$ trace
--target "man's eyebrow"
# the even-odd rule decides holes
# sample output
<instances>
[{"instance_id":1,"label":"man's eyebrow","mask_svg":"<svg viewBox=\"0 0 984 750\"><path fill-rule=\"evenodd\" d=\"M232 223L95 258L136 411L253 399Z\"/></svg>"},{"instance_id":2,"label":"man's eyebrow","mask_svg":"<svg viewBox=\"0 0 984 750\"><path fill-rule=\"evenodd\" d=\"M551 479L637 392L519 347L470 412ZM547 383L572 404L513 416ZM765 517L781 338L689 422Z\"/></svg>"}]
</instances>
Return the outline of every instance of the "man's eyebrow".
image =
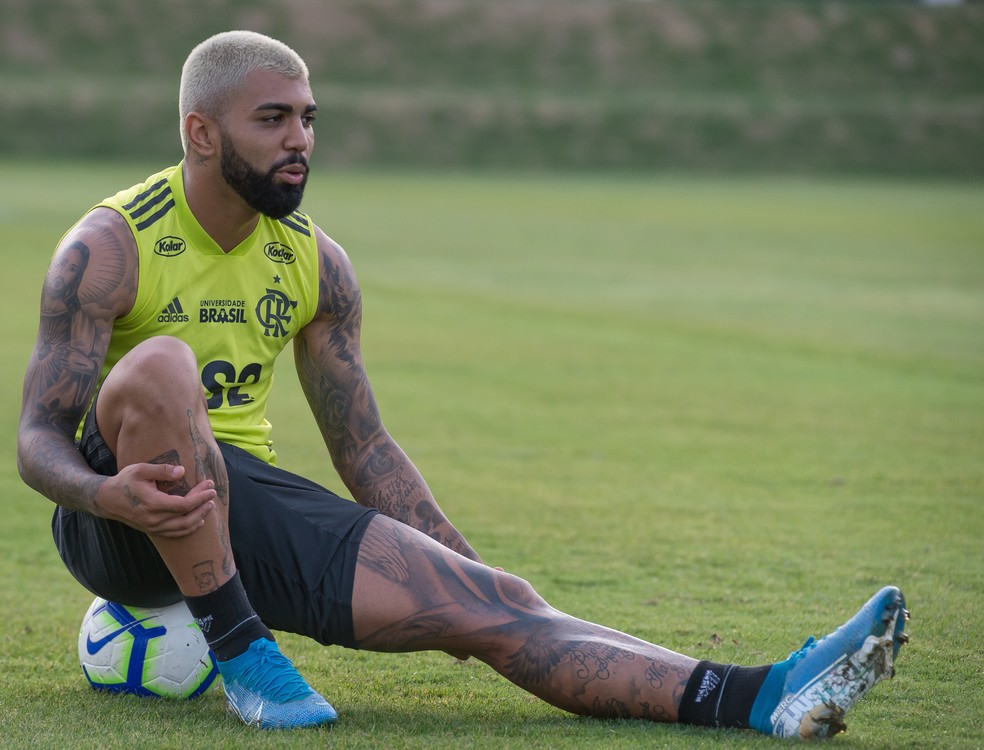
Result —
<instances>
[{"instance_id":1,"label":"man's eyebrow","mask_svg":"<svg viewBox=\"0 0 984 750\"><path fill-rule=\"evenodd\" d=\"M277 102L269 102L257 106L255 111L270 110L280 111L286 114L290 114L294 112L294 107L289 104ZM318 107L314 104L309 104L304 108L303 113L308 114L317 111Z\"/></svg>"}]
</instances>

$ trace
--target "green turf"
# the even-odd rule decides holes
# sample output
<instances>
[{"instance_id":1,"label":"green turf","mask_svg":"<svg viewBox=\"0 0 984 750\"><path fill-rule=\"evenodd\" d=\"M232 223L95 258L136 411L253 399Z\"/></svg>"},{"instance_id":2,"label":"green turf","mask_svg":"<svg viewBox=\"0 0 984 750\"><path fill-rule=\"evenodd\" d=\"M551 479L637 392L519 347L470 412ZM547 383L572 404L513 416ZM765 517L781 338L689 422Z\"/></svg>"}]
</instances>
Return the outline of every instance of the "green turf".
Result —
<instances>
[{"instance_id":1,"label":"green turf","mask_svg":"<svg viewBox=\"0 0 984 750\"><path fill-rule=\"evenodd\" d=\"M753 665L773 660L839 624L884 582L902 585L914 615L896 680L878 687L851 715L838 747L979 747L984 741L984 615L984 220L981 184L828 181L319 174L314 178L305 207L351 254L365 289L365 356L386 423L422 470L451 518L489 562L529 578L554 605L698 657ZM0 374L8 445L0 562L0 744L4 747L637 747L767 747L775 743L750 734L574 718L530 698L477 663L460 664L443 655L377 655L322 648L294 636L281 637L305 674L338 706L342 719L332 733L256 734L227 719L218 691L190 704L107 698L88 690L74 654L78 624L91 598L63 571L48 536L49 504L20 484L13 461L21 373L34 336L41 275L57 237L88 204L152 171L135 165L100 169L20 163L0 165L0 205L6 333ZM290 357L283 359L271 415L282 465L338 487L292 375Z\"/></svg>"}]
</instances>

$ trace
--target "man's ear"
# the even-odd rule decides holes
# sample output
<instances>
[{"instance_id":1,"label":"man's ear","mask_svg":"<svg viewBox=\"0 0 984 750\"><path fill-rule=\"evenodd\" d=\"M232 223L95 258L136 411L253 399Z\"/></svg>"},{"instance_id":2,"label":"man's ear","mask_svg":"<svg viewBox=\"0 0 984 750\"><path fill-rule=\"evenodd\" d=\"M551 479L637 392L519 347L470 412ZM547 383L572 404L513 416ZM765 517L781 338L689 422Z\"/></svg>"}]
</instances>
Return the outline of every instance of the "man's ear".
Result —
<instances>
[{"instance_id":1,"label":"man's ear","mask_svg":"<svg viewBox=\"0 0 984 750\"><path fill-rule=\"evenodd\" d=\"M184 126L189 148L201 155L206 157L215 155L217 148L218 124L210 118L198 112L191 112L186 116Z\"/></svg>"}]
</instances>

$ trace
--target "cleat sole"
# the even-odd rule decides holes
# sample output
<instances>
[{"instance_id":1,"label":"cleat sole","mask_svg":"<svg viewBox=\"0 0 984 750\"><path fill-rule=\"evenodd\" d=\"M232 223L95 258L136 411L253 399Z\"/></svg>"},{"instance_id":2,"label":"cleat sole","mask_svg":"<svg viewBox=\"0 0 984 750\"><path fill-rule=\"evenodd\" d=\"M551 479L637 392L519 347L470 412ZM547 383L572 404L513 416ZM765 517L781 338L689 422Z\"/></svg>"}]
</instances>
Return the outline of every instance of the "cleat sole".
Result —
<instances>
[{"instance_id":1,"label":"cleat sole","mask_svg":"<svg viewBox=\"0 0 984 750\"><path fill-rule=\"evenodd\" d=\"M813 708L805 714L800 724L798 731L799 738L805 740L812 740L828 738L846 730L844 719L845 711L834 703L823 703Z\"/></svg>"}]
</instances>

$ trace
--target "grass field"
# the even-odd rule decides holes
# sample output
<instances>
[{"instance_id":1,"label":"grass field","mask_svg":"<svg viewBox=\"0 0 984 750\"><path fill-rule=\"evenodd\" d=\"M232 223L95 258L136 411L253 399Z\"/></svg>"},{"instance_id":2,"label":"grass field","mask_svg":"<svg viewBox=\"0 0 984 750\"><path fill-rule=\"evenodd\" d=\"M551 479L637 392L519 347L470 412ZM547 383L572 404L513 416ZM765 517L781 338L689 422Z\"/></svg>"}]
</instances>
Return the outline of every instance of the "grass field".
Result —
<instances>
[{"instance_id":1,"label":"grass field","mask_svg":"<svg viewBox=\"0 0 984 750\"><path fill-rule=\"evenodd\" d=\"M314 178L305 207L350 252L365 290L365 355L387 425L422 470L447 512L487 561L530 579L551 604L701 658L753 665L774 660L839 624L885 582L902 586L914 616L897 675L857 706L835 747L984 747L984 320L984 184L830 181L321 174ZM50 504L20 483L15 466L15 428L23 367L35 333L40 280L59 234L93 202L152 171L135 165L91 169L23 162L0 164L0 227L5 328L0 366L4 499L0 538L0 744L4 747L284 747L395 748L776 747L773 741L747 733L574 718L528 697L477 662L459 663L441 654L377 655L322 648L292 635L280 637L305 674L339 709L342 719L334 731L260 735L225 717L220 690L187 704L98 697L84 683L75 653L78 624L91 598L64 572L49 538ZM282 465L338 487L291 373L290 357L283 362L271 415Z\"/></svg>"}]
</instances>

